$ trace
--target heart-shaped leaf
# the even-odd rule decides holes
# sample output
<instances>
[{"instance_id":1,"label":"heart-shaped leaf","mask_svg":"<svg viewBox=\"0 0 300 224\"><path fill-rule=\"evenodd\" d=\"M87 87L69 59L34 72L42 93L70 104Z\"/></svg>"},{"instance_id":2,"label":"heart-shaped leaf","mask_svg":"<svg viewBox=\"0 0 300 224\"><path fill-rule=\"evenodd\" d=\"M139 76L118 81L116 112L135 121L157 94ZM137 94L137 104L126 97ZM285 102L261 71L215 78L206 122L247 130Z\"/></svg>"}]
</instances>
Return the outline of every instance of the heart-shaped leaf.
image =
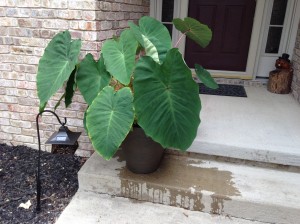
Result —
<instances>
[{"instance_id":1,"label":"heart-shaped leaf","mask_svg":"<svg viewBox=\"0 0 300 224\"><path fill-rule=\"evenodd\" d=\"M187 35L189 38L193 40L203 48L207 46L210 42L212 37L212 32L210 28L206 25L205 25L194 19L187 16L184 20L177 18L173 20L173 24L174 24L176 29Z\"/></svg>"},{"instance_id":2,"label":"heart-shaped leaf","mask_svg":"<svg viewBox=\"0 0 300 224\"><path fill-rule=\"evenodd\" d=\"M88 134L88 131L86 121L87 111L89 107L88 107L84 113L83 123L84 127L84 128L87 134Z\"/></svg>"},{"instance_id":3,"label":"heart-shaped leaf","mask_svg":"<svg viewBox=\"0 0 300 224\"><path fill-rule=\"evenodd\" d=\"M74 95L76 88L77 87L75 79L77 68L75 68L71 74L71 75L68 80L65 91L65 105L66 109L72 102L72 99Z\"/></svg>"},{"instance_id":4,"label":"heart-shaped leaf","mask_svg":"<svg viewBox=\"0 0 300 224\"><path fill-rule=\"evenodd\" d=\"M74 69L77 62L81 46L81 40L72 40L69 32L67 30L56 35L50 42L46 48L44 53L42 57L39 62L38 68L37 79L37 88L38 96L40 100L40 108L43 109L47 102L53 94L57 92L58 89L62 87L64 82L68 79Z\"/></svg>"},{"instance_id":5,"label":"heart-shaped leaf","mask_svg":"<svg viewBox=\"0 0 300 224\"><path fill-rule=\"evenodd\" d=\"M166 56L167 51L172 48L171 47L171 38L169 32L165 26L160 22L153 18L147 16L143 16L139 21L139 27L134 24L130 22L129 24L130 28L134 34L139 43L145 48L146 54L147 55L151 57L157 62L163 62Z\"/></svg>"},{"instance_id":6,"label":"heart-shaped leaf","mask_svg":"<svg viewBox=\"0 0 300 224\"><path fill-rule=\"evenodd\" d=\"M185 63L177 48L169 50L163 64L159 65L150 57L146 56L141 58L137 64L133 85L135 97L134 101L135 111L137 116L138 124L144 129L145 133L164 147L170 147L185 150L191 145L197 133L197 129L200 122L199 114L201 107L198 87L192 78L191 72Z\"/></svg>"},{"instance_id":7,"label":"heart-shaped leaf","mask_svg":"<svg viewBox=\"0 0 300 224\"><path fill-rule=\"evenodd\" d=\"M133 96L131 91L129 87L122 88L116 93L113 88L108 86L103 89L95 99L87 111L86 122L87 127L89 136L94 148L101 156L107 160L111 158L118 149L121 144L129 132L133 123L134 117L133 100Z\"/></svg>"},{"instance_id":8,"label":"heart-shaped leaf","mask_svg":"<svg viewBox=\"0 0 300 224\"><path fill-rule=\"evenodd\" d=\"M197 64L195 64L195 70L197 77L201 80L204 85L212 89L216 89L220 87L218 85L212 77L210 73L205 69L201 66Z\"/></svg>"},{"instance_id":9,"label":"heart-shaped leaf","mask_svg":"<svg viewBox=\"0 0 300 224\"><path fill-rule=\"evenodd\" d=\"M103 57L102 57L97 61L96 62L91 54L87 54L80 64L76 77L77 84L79 89L88 105L92 105L91 104L94 99L103 88L109 84L111 77L109 73L106 70Z\"/></svg>"},{"instance_id":10,"label":"heart-shaped leaf","mask_svg":"<svg viewBox=\"0 0 300 224\"><path fill-rule=\"evenodd\" d=\"M133 71L135 64L135 59L136 51L138 44L130 30L126 30L122 32L119 41L113 40L109 40L105 41L102 48L102 52L104 59L105 65L108 72L113 76L120 82L125 85L129 85L131 75Z\"/></svg>"},{"instance_id":11,"label":"heart-shaped leaf","mask_svg":"<svg viewBox=\"0 0 300 224\"><path fill-rule=\"evenodd\" d=\"M61 101L65 98L66 94L65 92L60 98L56 104L54 108L54 112L60 105ZM41 111L45 110L43 109L41 110L39 111Z\"/></svg>"},{"instance_id":12,"label":"heart-shaped leaf","mask_svg":"<svg viewBox=\"0 0 300 224\"><path fill-rule=\"evenodd\" d=\"M66 108L71 104L73 96L75 92L77 85L76 87L75 77L77 69L77 67L74 67L76 68L72 71L71 75L68 80L66 85L65 92L61 97L56 104L54 108L54 111L59 107L62 100L65 99L65 106Z\"/></svg>"}]
</instances>

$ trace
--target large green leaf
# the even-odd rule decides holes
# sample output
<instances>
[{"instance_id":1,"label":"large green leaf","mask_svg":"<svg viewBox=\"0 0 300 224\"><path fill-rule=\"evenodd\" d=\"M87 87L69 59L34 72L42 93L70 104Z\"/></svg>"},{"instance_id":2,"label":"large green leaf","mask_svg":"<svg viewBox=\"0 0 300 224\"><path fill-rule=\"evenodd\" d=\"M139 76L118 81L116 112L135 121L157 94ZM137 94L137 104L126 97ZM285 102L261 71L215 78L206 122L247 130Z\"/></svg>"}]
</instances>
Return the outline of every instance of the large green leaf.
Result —
<instances>
[{"instance_id":1,"label":"large green leaf","mask_svg":"<svg viewBox=\"0 0 300 224\"><path fill-rule=\"evenodd\" d=\"M108 86L103 89L95 99L87 111L86 122L88 133L94 148L102 157L108 160L112 157L119 147L129 132L133 123L134 117L133 100L133 96L131 91L129 87L122 88L116 93L113 88Z\"/></svg>"},{"instance_id":2,"label":"large green leaf","mask_svg":"<svg viewBox=\"0 0 300 224\"><path fill-rule=\"evenodd\" d=\"M102 52L104 59L105 64L107 71L111 73L118 81L125 85L129 85L131 75L133 71L135 64L135 59L136 51L138 44L130 30L126 30L122 32L122 33L119 41L113 40L109 40L105 41L102 48Z\"/></svg>"},{"instance_id":3,"label":"large green leaf","mask_svg":"<svg viewBox=\"0 0 300 224\"><path fill-rule=\"evenodd\" d=\"M129 25L139 43L145 48L146 54L147 55L151 57L157 62L163 62L166 56L167 51L172 48L171 47L171 38L169 32L165 26L160 22L153 18L147 16L143 16L139 21L139 27L134 24L130 22Z\"/></svg>"},{"instance_id":4,"label":"large green leaf","mask_svg":"<svg viewBox=\"0 0 300 224\"><path fill-rule=\"evenodd\" d=\"M210 73L205 69L201 66L197 64L195 64L195 70L197 77L201 80L204 85L212 89L217 89L219 87L218 85L212 77Z\"/></svg>"},{"instance_id":5,"label":"large green leaf","mask_svg":"<svg viewBox=\"0 0 300 224\"><path fill-rule=\"evenodd\" d=\"M65 92L60 98L56 104L54 108L54 112L60 105L62 100L65 98L66 94ZM41 110L39 111L41 111L45 110L43 109Z\"/></svg>"},{"instance_id":6,"label":"large green leaf","mask_svg":"<svg viewBox=\"0 0 300 224\"><path fill-rule=\"evenodd\" d=\"M178 30L185 34L190 38L193 40L203 48L207 46L210 42L212 37L212 32L210 28L206 25L205 25L194 19L189 17L186 17L183 21L179 18L173 19L173 23Z\"/></svg>"},{"instance_id":7,"label":"large green leaf","mask_svg":"<svg viewBox=\"0 0 300 224\"><path fill-rule=\"evenodd\" d=\"M65 92L61 97L57 103L56 104L54 108L55 111L58 107L59 107L62 100L65 99L65 105L66 109L72 102L72 99L74 95L76 88L75 76L76 74L77 68L75 67L76 68L72 71L71 75L68 80L66 85Z\"/></svg>"},{"instance_id":8,"label":"large green leaf","mask_svg":"<svg viewBox=\"0 0 300 224\"><path fill-rule=\"evenodd\" d=\"M103 58L101 56L97 63L91 54L87 54L80 64L76 77L77 84L79 89L88 105L92 105L91 104L94 99L103 88L109 84L111 77L109 73L107 72L105 67Z\"/></svg>"},{"instance_id":9,"label":"large green leaf","mask_svg":"<svg viewBox=\"0 0 300 224\"><path fill-rule=\"evenodd\" d=\"M58 89L62 87L64 82L68 79L74 69L77 62L81 46L81 40L72 40L69 32L67 30L56 35L50 42L46 48L44 53L42 57L39 62L38 68L37 79L37 86L38 96L40 100L40 108L44 108L43 107L54 93L56 93Z\"/></svg>"},{"instance_id":10,"label":"large green leaf","mask_svg":"<svg viewBox=\"0 0 300 224\"><path fill-rule=\"evenodd\" d=\"M89 107L88 107L84 113L83 123L84 127L85 130L88 135L88 129L87 128L86 121L87 111Z\"/></svg>"},{"instance_id":11,"label":"large green leaf","mask_svg":"<svg viewBox=\"0 0 300 224\"><path fill-rule=\"evenodd\" d=\"M159 143L164 147L172 147L182 150L186 150L191 144L196 136L198 127L200 122L199 114L201 107L198 86L194 81L190 70L184 62L181 55L176 48L169 51L163 64L159 65L150 57L146 56L141 58L137 65L133 84L135 97L134 102L138 123L144 130L146 134Z\"/></svg>"},{"instance_id":12,"label":"large green leaf","mask_svg":"<svg viewBox=\"0 0 300 224\"><path fill-rule=\"evenodd\" d=\"M66 109L72 102L72 99L74 95L76 88L77 87L75 78L77 69L76 67L71 74L71 75L68 80L66 85L65 94L65 105Z\"/></svg>"}]
</instances>

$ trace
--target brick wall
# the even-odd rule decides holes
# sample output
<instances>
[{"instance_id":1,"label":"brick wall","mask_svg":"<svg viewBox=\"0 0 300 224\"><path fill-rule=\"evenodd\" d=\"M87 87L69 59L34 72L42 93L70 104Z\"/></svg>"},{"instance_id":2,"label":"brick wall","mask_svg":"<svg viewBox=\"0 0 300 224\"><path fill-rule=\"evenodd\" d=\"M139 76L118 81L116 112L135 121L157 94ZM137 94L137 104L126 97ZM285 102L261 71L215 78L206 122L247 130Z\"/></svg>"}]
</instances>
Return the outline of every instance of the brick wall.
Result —
<instances>
[{"instance_id":1,"label":"brick wall","mask_svg":"<svg viewBox=\"0 0 300 224\"><path fill-rule=\"evenodd\" d=\"M149 14L149 0L108 0L104 1L94 0L0 0L0 143L4 143L16 145L26 145L37 149L37 137L35 119L38 109L39 102L37 98L36 81L37 65L46 45L53 36L62 30L69 29L73 38L82 38L82 48L81 57L89 52L98 57L103 40L119 34L127 25L128 21L137 21L141 16ZM62 105L56 111L59 116L68 118L67 126L73 131L82 131L83 133L79 140L79 147L77 154L89 157L93 150L82 124L83 115L86 108L83 98L78 92L74 97L72 106L66 110ZM51 134L59 128L58 122L54 116L44 114L40 124L42 148L48 151L52 148L43 144ZM49 103L49 109L53 109L61 93L54 96Z\"/></svg>"},{"instance_id":2,"label":"brick wall","mask_svg":"<svg viewBox=\"0 0 300 224\"><path fill-rule=\"evenodd\" d=\"M294 72L292 86L292 93L296 100L298 100L300 103L300 23L299 23L297 36L296 41L293 58L293 66Z\"/></svg>"}]
</instances>

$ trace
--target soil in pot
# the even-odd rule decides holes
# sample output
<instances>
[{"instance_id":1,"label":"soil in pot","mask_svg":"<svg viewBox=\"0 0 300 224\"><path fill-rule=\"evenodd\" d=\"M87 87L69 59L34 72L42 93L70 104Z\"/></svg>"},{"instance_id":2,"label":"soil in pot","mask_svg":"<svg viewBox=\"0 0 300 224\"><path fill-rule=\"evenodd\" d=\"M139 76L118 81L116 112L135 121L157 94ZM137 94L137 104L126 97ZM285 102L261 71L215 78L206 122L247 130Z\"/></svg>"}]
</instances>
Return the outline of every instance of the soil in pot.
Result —
<instances>
[{"instance_id":1,"label":"soil in pot","mask_svg":"<svg viewBox=\"0 0 300 224\"><path fill-rule=\"evenodd\" d=\"M165 149L158 143L154 141L149 137L146 136L142 128L138 127L134 127L132 131L128 134L125 140L122 145L122 149L124 152L126 163L127 168L134 173L141 174L146 174L151 173L157 170L163 157Z\"/></svg>"}]
</instances>

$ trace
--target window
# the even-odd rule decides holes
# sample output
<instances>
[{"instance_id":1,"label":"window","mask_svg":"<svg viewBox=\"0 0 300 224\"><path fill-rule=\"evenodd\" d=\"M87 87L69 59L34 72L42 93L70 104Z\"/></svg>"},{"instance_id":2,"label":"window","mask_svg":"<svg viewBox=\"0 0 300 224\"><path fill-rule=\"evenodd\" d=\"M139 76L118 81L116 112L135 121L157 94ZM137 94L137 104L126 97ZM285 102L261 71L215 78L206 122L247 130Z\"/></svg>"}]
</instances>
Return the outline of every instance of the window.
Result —
<instances>
[{"instance_id":1,"label":"window","mask_svg":"<svg viewBox=\"0 0 300 224\"><path fill-rule=\"evenodd\" d=\"M161 21L167 28L168 29L171 36L172 37L173 26L172 23L173 18L174 14L174 0L162 0L162 8Z\"/></svg>"},{"instance_id":2,"label":"window","mask_svg":"<svg viewBox=\"0 0 300 224\"><path fill-rule=\"evenodd\" d=\"M273 4L272 13L271 15L269 27L267 40L266 44L265 53L274 54L280 53L279 52L279 51L284 25L285 18L288 0L274 0Z\"/></svg>"},{"instance_id":3,"label":"window","mask_svg":"<svg viewBox=\"0 0 300 224\"><path fill-rule=\"evenodd\" d=\"M172 43L174 47L177 42L178 40L181 36L181 32L175 29L172 23L173 18L184 18L187 16L188 6L188 0L151 0L150 3L150 15L160 21L166 26L169 31L170 35L172 38ZM185 39L184 37L180 43L179 43L178 47L181 53L184 54L185 44Z\"/></svg>"}]
</instances>

